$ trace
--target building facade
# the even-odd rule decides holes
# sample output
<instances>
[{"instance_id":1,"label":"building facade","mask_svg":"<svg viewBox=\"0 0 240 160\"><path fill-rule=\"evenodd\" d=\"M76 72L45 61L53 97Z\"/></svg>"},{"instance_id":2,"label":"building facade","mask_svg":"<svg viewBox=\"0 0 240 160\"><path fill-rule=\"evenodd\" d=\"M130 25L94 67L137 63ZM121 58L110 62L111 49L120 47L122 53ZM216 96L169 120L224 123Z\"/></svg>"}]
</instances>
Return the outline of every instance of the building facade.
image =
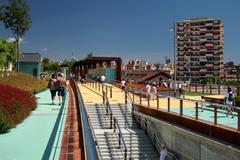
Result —
<instances>
[{"instance_id":1,"label":"building facade","mask_svg":"<svg viewBox=\"0 0 240 160\"><path fill-rule=\"evenodd\" d=\"M23 53L19 60L19 71L22 72L30 74L36 77L39 77L41 72L41 54L39 53Z\"/></svg>"},{"instance_id":2,"label":"building facade","mask_svg":"<svg viewBox=\"0 0 240 160\"><path fill-rule=\"evenodd\" d=\"M177 80L181 81L200 82L207 76L212 76L222 78L224 77L224 26L222 21L217 19L203 18L195 18L197 19L192 19L181 21L176 22L176 44L177 64L176 68Z\"/></svg>"},{"instance_id":3,"label":"building facade","mask_svg":"<svg viewBox=\"0 0 240 160\"><path fill-rule=\"evenodd\" d=\"M227 81L239 81L240 79L240 65L235 65L234 62L227 62L229 63L225 63L224 66L224 80Z\"/></svg>"}]
</instances>

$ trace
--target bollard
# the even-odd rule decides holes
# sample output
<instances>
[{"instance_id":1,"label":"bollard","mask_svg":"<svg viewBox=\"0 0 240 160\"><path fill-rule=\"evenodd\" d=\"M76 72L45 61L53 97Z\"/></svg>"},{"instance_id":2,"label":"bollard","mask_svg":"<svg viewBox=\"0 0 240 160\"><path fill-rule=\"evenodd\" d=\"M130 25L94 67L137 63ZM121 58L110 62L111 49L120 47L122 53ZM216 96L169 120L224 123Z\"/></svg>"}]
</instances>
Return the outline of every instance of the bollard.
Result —
<instances>
[{"instance_id":1,"label":"bollard","mask_svg":"<svg viewBox=\"0 0 240 160\"><path fill-rule=\"evenodd\" d=\"M170 112L170 97L167 98L168 102L168 112Z\"/></svg>"},{"instance_id":2,"label":"bollard","mask_svg":"<svg viewBox=\"0 0 240 160\"><path fill-rule=\"evenodd\" d=\"M198 120L198 102L196 102L196 120Z\"/></svg>"}]
</instances>

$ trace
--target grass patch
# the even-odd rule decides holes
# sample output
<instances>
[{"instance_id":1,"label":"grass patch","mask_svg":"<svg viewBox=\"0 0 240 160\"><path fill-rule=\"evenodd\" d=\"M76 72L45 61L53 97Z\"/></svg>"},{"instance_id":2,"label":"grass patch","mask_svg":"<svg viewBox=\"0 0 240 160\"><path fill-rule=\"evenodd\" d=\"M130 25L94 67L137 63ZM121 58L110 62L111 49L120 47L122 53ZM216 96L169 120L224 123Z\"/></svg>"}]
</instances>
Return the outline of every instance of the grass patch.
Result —
<instances>
[{"instance_id":1,"label":"grass patch","mask_svg":"<svg viewBox=\"0 0 240 160\"><path fill-rule=\"evenodd\" d=\"M38 79L38 78L32 76L32 75L24 73L11 72L8 76L0 77L0 83L5 84L6 84L17 87L18 88L28 91L35 94L45 90L47 89L47 81Z\"/></svg>"},{"instance_id":2,"label":"grass patch","mask_svg":"<svg viewBox=\"0 0 240 160\"><path fill-rule=\"evenodd\" d=\"M211 95L213 94L205 93L191 92L185 92L185 95L188 96L200 96Z\"/></svg>"}]
</instances>

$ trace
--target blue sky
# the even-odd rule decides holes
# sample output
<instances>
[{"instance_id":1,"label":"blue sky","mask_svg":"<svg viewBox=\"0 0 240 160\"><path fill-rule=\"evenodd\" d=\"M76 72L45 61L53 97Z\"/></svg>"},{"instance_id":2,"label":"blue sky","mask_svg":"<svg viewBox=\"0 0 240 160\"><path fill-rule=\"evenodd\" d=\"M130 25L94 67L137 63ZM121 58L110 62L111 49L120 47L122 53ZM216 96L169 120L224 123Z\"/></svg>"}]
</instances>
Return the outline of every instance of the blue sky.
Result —
<instances>
[{"instance_id":1,"label":"blue sky","mask_svg":"<svg viewBox=\"0 0 240 160\"><path fill-rule=\"evenodd\" d=\"M240 0L145 0L40 0L27 0L31 8L32 26L25 36L21 46L22 52L40 52L43 56L58 60L69 59L73 53L77 59L85 57L87 53L92 52L98 56L121 56L124 61L137 58L147 60L151 62L163 62L164 56L173 57L173 34L170 30L173 22L186 19L200 17L208 17L220 19L224 22L225 42L225 62L231 60L240 63L240 30L239 31L240 23L240 11L239 13L240 4ZM2 23L0 25L0 36L5 38L12 37L11 31L5 29Z\"/></svg>"}]
</instances>

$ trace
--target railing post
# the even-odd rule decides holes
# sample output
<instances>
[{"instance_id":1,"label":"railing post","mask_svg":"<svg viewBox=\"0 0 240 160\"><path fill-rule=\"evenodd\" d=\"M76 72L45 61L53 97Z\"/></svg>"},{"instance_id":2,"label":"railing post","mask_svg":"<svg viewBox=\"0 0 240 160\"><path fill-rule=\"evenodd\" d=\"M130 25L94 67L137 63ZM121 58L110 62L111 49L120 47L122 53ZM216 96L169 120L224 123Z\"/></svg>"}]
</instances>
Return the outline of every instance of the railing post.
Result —
<instances>
[{"instance_id":1,"label":"railing post","mask_svg":"<svg viewBox=\"0 0 240 160\"><path fill-rule=\"evenodd\" d=\"M142 103L142 91L140 91L140 106Z\"/></svg>"},{"instance_id":2,"label":"railing post","mask_svg":"<svg viewBox=\"0 0 240 160\"><path fill-rule=\"evenodd\" d=\"M106 92L102 91L103 95L103 104L105 104L105 93Z\"/></svg>"},{"instance_id":3,"label":"railing post","mask_svg":"<svg viewBox=\"0 0 240 160\"><path fill-rule=\"evenodd\" d=\"M148 107L150 106L150 95L149 94L147 95Z\"/></svg>"},{"instance_id":4,"label":"railing post","mask_svg":"<svg viewBox=\"0 0 240 160\"><path fill-rule=\"evenodd\" d=\"M145 117L145 133L148 134L147 131L147 119Z\"/></svg>"},{"instance_id":5,"label":"railing post","mask_svg":"<svg viewBox=\"0 0 240 160\"><path fill-rule=\"evenodd\" d=\"M139 115L138 119L139 117L139 128L141 128L141 115Z\"/></svg>"},{"instance_id":6,"label":"railing post","mask_svg":"<svg viewBox=\"0 0 240 160\"><path fill-rule=\"evenodd\" d=\"M100 93L100 83L98 83L98 90Z\"/></svg>"},{"instance_id":7,"label":"railing post","mask_svg":"<svg viewBox=\"0 0 240 160\"><path fill-rule=\"evenodd\" d=\"M127 91L125 89L125 104L127 104Z\"/></svg>"},{"instance_id":8,"label":"railing post","mask_svg":"<svg viewBox=\"0 0 240 160\"><path fill-rule=\"evenodd\" d=\"M204 93L204 83L202 86L202 93Z\"/></svg>"},{"instance_id":9,"label":"railing post","mask_svg":"<svg viewBox=\"0 0 240 160\"><path fill-rule=\"evenodd\" d=\"M198 87L196 83L195 85L195 92L197 92L197 87Z\"/></svg>"},{"instance_id":10,"label":"railing post","mask_svg":"<svg viewBox=\"0 0 240 160\"><path fill-rule=\"evenodd\" d=\"M110 115L110 129L112 129L112 112Z\"/></svg>"},{"instance_id":11,"label":"railing post","mask_svg":"<svg viewBox=\"0 0 240 160\"><path fill-rule=\"evenodd\" d=\"M218 85L218 94L222 93L220 91L220 88L221 90L220 85Z\"/></svg>"},{"instance_id":12,"label":"railing post","mask_svg":"<svg viewBox=\"0 0 240 160\"><path fill-rule=\"evenodd\" d=\"M170 97L168 97L167 99L168 103L167 101L168 107L168 112L170 112Z\"/></svg>"},{"instance_id":13,"label":"railing post","mask_svg":"<svg viewBox=\"0 0 240 160\"><path fill-rule=\"evenodd\" d=\"M106 96L108 96L108 87L106 86L105 85L106 89Z\"/></svg>"},{"instance_id":14,"label":"railing post","mask_svg":"<svg viewBox=\"0 0 240 160\"><path fill-rule=\"evenodd\" d=\"M189 84L189 92L191 92L191 84Z\"/></svg>"},{"instance_id":15,"label":"railing post","mask_svg":"<svg viewBox=\"0 0 240 160\"><path fill-rule=\"evenodd\" d=\"M180 99L180 114L182 117L183 113L183 101L184 100Z\"/></svg>"},{"instance_id":16,"label":"railing post","mask_svg":"<svg viewBox=\"0 0 240 160\"><path fill-rule=\"evenodd\" d=\"M157 109L159 109L159 97L160 96L156 95L157 99Z\"/></svg>"},{"instance_id":17,"label":"railing post","mask_svg":"<svg viewBox=\"0 0 240 160\"><path fill-rule=\"evenodd\" d=\"M95 90L97 90L97 87L98 83L96 81L95 86Z\"/></svg>"},{"instance_id":18,"label":"railing post","mask_svg":"<svg viewBox=\"0 0 240 160\"><path fill-rule=\"evenodd\" d=\"M212 94L212 85L210 83L210 94Z\"/></svg>"},{"instance_id":19,"label":"railing post","mask_svg":"<svg viewBox=\"0 0 240 160\"><path fill-rule=\"evenodd\" d=\"M116 118L114 116L114 125L113 123L114 127L114 130L113 130L115 134L116 130Z\"/></svg>"},{"instance_id":20,"label":"railing post","mask_svg":"<svg viewBox=\"0 0 240 160\"><path fill-rule=\"evenodd\" d=\"M121 137L120 130L118 134L119 139L118 143L119 141L119 150L121 147Z\"/></svg>"},{"instance_id":21,"label":"railing post","mask_svg":"<svg viewBox=\"0 0 240 160\"><path fill-rule=\"evenodd\" d=\"M112 87L110 87L110 98L112 98Z\"/></svg>"},{"instance_id":22,"label":"railing post","mask_svg":"<svg viewBox=\"0 0 240 160\"><path fill-rule=\"evenodd\" d=\"M197 121L198 119L198 102L196 102L196 117L195 117Z\"/></svg>"},{"instance_id":23,"label":"railing post","mask_svg":"<svg viewBox=\"0 0 240 160\"><path fill-rule=\"evenodd\" d=\"M240 109L238 109L238 131L240 131Z\"/></svg>"},{"instance_id":24,"label":"railing post","mask_svg":"<svg viewBox=\"0 0 240 160\"><path fill-rule=\"evenodd\" d=\"M124 155L124 159L127 160L127 148L125 148Z\"/></svg>"},{"instance_id":25,"label":"railing post","mask_svg":"<svg viewBox=\"0 0 240 160\"><path fill-rule=\"evenodd\" d=\"M134 104L134 100L135 96L134 95L134 91L132 92L133 96L133 101L132 99L133 102L132 103Z\"/></svg>"},{"instance_id":26,"label":"railing post","mask_svg":"<svg viewBox=\"0 0 240 160\"><path fill-rule=\"evenodd\" d=\"M214 105L214 124L217 125L217 106Z\"/></svg>"},{"instance_id":27,"label":"railing post","mask_svg":"<svg viewBox=\"0 0 240 160\"><path fill-rule=\"evenodd\" d=\"M104 90L104 88L103 84L101 84L102 88L101 86L102 90L103 92Z\"/></svg>"}]
</instances>

